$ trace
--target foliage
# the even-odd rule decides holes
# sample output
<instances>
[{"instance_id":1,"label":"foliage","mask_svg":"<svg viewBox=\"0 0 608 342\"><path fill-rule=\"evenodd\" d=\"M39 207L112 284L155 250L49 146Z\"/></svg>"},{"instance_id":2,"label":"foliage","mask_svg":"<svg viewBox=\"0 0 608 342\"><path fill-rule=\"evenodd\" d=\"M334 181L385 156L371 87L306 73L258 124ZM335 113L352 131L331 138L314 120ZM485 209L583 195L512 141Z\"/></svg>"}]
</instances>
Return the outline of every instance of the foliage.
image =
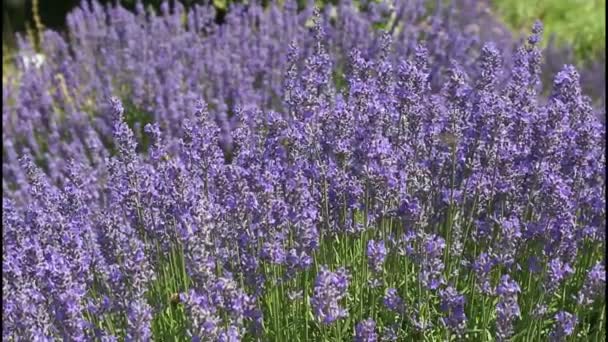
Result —
<instances>
[{"instance_id":1,"label":"foliage","mask_svg":"<svg viewBox=\"0 0 608 342\"><path fill-rule=\"evenodd\" d=\"M571 44L578 58L583 61L595 58L600 54L605 54L606 18L606 0L576 0L572 1L554 0L522 1L511 1L493 0L494 5L499 13L511 27L517 30L528 27L537 19L542 20L546 26L545 38L548 39L552 35L556 36L560 44Z\"/></svg>"}]
</instances>

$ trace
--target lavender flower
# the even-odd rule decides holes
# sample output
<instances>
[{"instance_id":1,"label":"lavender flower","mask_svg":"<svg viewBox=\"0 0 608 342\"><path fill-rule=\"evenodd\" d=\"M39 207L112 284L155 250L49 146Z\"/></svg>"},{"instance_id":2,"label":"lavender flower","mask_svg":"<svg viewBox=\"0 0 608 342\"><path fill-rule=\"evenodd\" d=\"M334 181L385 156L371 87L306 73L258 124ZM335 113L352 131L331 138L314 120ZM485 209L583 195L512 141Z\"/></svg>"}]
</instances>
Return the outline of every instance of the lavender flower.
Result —
<instances>
[{"instance_id":1,"label":"lavender flower","mask_svg":"<svg viewBox=\"0 0 608 342\"><path fill-rule=\"evenodd\" d=\"M389 288L387 290L383 300L384 304L388 309L397 313L403 313L404 309L405 309L403 300L400 297L396 289L394 288Z\"/></svg>"},{"instance_id":2,"label":"lavender flower","mask_svg":"<svg viewBox=\"0 0 608 342\"><path fill-rule=\"evenodd\" d=\"M349 313L341 306L340 302L345 298L349 282L349 276L345 269L341 268L335 272L331 272L326 266L322 266L315 281L313 296L311 300L311 304L316 317L319 321L325 324L330 324L339 319L346 317Z\"/></svg>"},{"instance_id":3,"label":"lavender flower","mask_svg":"<svg viewBox=\"0 0 608 342\"><path fill-rule=\"evenodd\" d=\"M166 318L163 298L151 298L166 290L155 281L160 274L181 292L178 303L187 315L187 338L204 341L266 340L265 332L281 336L282 321L268 315L276 284L296 308L310 303L314 319L327 326L347 316L353 302L346 299L349 287L375 287L360 300L371 300L394 313L354 323L348 330L357 340L378 340L398 340L402 332L417 331L429 336L446 329L461 337L466 323L479 321L464 314L470 292L459 293L449 281L475 278L474 295L496 296L496 340L512 339L520 311L518 300L531 293L514 282L546 268L545 291L554 293L576 273L587 274L576 302L590 311L605 286L604 262L579 270L605 240L605 128L586 94L602 65L584 71L560 64L553 82L541 82L559 59L540 52L542 25L535 23L528 39L518 42L503 33L478 1L458 0L447 7L439 0L431 14L423 1L382 4L345 1L316 10L291 2L232 4L227 12L217 13L214 7L164 2L157 14L138 3L133 13L118 5L84 2L67 17L67 35L44 30L41 43L18 36L18 56L42 54L45 62L35 67L19 58L15 74L3 80L3 319L5 340L155 340L152 323ZM316 276L311 299L300 281L330 253L337 253L335 260L369 267L372 278L323 265ZM577 313L559 312L551 338L558 339L574 334ZM416 280L428 297L438 299L441 312L429 310L421 300L406 308L404 299L419 291ZM351 240L367 243L365 260L349 260L343 248ZM541 302L533 314L543 319L553 304ZM495 287L491 274L508 271ZM545 330L538 329L538 339L547 338ZM396 247L395 259L386 257ZM269 265L279 274L267 274ZM384 295L376 288L387 285Z\"/></svg>"},{"instance_id":4,"label":"lavender flower","mask_svg":"<svg viewBox=\"0 0 608 342\"><path fill-rule=\"evenodd\" d=\"M507 273L501 277L501 279L496 291L499 298L499 301L496 307L497 315L496 327L497 331L497 339L502 341L507 340L514 334L513 325L515 320L521 316L520 308L517 301L518 295L521 291L519 286Z\"/></svg>"},{"instance_id":5,"label":"lavender flower","mask_svg":"<svg viewBox=\"0 0 608 342\"><path fill-rule=\"evenodd\" d=\"M444 280L442 273L444 269L444 266L442 258L445 245L445 241L439 236L426 235L421 242L423 250L421 252L420 257L422 260L422 270L420 274L420 278L423 285L432 290L437 289Z\"/></svg>"},{"instance_id":6,"label":"lavender flower","mask_svg":"<svg viewBox=\"0 0 608 342\"><path fill-rule=\"evenodd\" d=\"M440 308L448 317L442 318L442 322L459 336L463 334L466 324L467 318L464 310L465 302L464 295L459 294L453 287L449 286L444 290L440 290L439 295L441 299L441 303Z\"/></svg>"},{"instance_id":7,"label":"lavender flower","mask_svg":"<svg viewBox=\"0 0 608 342\"><path fill-rule=\"evenodd\" d=\"M381 337L381 341L397 341L399 336L398 335L398 327L395 325L391 325L393 326L385 327L384 329Z\"/></svg>"},{"instance_id":8,"label":"lavender flower","mask_svg":"<svg viewBox=\"0 0 608 342\"><path fill-rule=\"evenodd\" d=\"M565 311L559 311L555 316L555 325L552 331L549 336L551 341L565 341L567 336L571 336L574 332L577 324L577 320L576 316L569 313Z\"/></svg>"},{"instance_id":9,"label":"lavender flower","mask_svg":"<svg viewBox=\"0 0 608 342\"><path fill-rule=\"evenodd\" d=\"M598 262L597 264L593 266L587 274L585 281L578 295L577 300L578 304L588 305L592 304L596 299L604 294L604 290L606 283L605 268L603 264Z\"/></svg>"},{"instance_id":10,"label":"lavender flower","mask_svg":"<svg viewBox=\"0 0 608 342\"><path fill-rule=\"evenodd\" d=\"M549 262L548 269L548 276L549 278L547 286L547 291L550 293L556 290L556 289L566 278L574 273L574 269L567 263L565 263L557 259L554 259Z\"/></svg>"},{"instance_id":11,"label":"lavender flower","mask_svg":"<svg viewBox=\"0 0 608 342\"><path fill-rule=\"evenodd\" d=\"M360 322L356 325L354 341L357 342L375 342L378 340L378 336L376 332L376 325L375 321L371 319L367 319Z\"/></svg>"},{"instance_id":12,"label":"lavender flower","mask_svg":"<svg viewBox=\"0 0 608 342\"><path fill-rule=\"evenodd\" d=\"M369 266L374 272L378 273L382 272L382 266L386 257L387 252L384 241L375 242L374 240L369 240L367 247L367 254Z\"/></svg>"}]
</instances>

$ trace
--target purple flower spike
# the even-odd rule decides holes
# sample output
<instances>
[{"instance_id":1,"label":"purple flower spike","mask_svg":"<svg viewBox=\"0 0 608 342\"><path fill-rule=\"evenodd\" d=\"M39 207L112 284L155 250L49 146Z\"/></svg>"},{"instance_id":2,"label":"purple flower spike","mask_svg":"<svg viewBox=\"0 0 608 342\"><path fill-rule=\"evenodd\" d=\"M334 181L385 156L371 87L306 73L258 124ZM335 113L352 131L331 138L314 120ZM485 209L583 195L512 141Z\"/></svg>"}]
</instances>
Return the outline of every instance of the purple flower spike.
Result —
<instances>
[{"instance_id":1,"label":"purple flower spike","mask_svg":"<svg viewBox=\"0 0 608 342\"><path fill-rule=\"evenodd\" d=\"M329 271L326 266L322 266L315 281L313 296L311 302L315 315L319 321L325 324L330 324L339 319L346 317L348 314L347 310L340 306L340 302L345 298L349 282L349 276L345 269L341 268L334 272Z\"/></svg>"},{"instance_id":2,"label":"purple flower spike","mask_svg":"<svg viewBox=\"0 0 608 342\"><path fill-rule=\"evenodd\" d=\"M372 319L368 319L363 321L362 321L357 324L355 329L355 333L354 342L374 342L378 341L378 336L376 332L376 322Z\"/></svg>"}]
</instances>

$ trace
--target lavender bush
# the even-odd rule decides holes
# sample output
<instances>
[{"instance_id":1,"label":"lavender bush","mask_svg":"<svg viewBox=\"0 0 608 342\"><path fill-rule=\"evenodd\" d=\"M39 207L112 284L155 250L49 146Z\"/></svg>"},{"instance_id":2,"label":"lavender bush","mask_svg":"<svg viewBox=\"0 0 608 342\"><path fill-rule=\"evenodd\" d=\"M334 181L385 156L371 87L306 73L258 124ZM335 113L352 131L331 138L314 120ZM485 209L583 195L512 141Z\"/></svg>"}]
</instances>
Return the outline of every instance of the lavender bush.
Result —
<instances>
[{"instance_id":1,"label":"lavender bush","mask_svg":"<svg viewBox=\"0 0 608 342\"><path fill-rule=\"evenodd\" d=\"M605 128L581 88L579 72L566 65L553 77L548 97L541 94L543 61L539 45L543 25L536 23L529 38L514 50L507 41L487 42L478 31L464 29L454 7L437 6L428 14L423 2L371 3L364 5L345 2L316 11L310 5L300 12L293 1L280 5L233 5L223 26L213 23L213 7L164 4L158 15L138 4L136 13L86 2L69 16L67 37L47 30L41 46L44 62L35 67L20 60L17 73L3 82L3 340L249 341L546 340L605 339ZM33 43L21 38L20 53L34 53Z\"/></svg>"}]
</instances>

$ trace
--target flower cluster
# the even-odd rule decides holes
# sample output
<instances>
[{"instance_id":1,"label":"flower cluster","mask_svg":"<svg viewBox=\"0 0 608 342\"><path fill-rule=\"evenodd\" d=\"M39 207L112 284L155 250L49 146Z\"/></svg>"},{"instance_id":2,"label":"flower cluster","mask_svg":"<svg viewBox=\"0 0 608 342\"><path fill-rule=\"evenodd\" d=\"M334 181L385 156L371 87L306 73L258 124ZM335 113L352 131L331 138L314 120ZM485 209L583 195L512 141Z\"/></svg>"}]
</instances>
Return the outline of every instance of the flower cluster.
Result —
<instances>
[{"instance_id":1,"label":"flower cluster","mask_svg":"<svg viewBox=\"0 0 608 342\"><path fill-rule=\"evenodd\" d=\"M497 293L499 297L499 301L496 307L497 316L497 324L496 328L497 332L497 339L501 341L505 341L512 337L514 330L514 321L521 317L521 312L518 303L518 295L521 291L519 285L511 279L509 275L503 275L501 279L500 283L497 287Z\"/></svg>"},{"instance_id":2,"label":"flower cluster","mask_svg":"<svg viewBox=\"0 0 608 342\"><path fill-rule=\"evenodd\" d=\"M536 24L529 39L513 50L510 43L469 27L458 9L478 13L468 0L445 8L440 1L430 14L423 1L358 4L347 1L315 11L309 5L299 11L294 0L265 7L258 3L232 5L223 25L215 23L212 7L163 3L159 14L138 4L133 14L122 7L85 2L68 17L69 35L46 31L40 44L46 60L37 68L17 64L17 73L3 83L3 340L164 340L176 337L202 341L275 340L341 340L346 334L358 341L395 340L402 336L436 337L492 331L498 340L507 340L523 328L540 341L550 336L529 308L542 307L556 322L552 337L573 335L576 329L605 327L605 316L580 315L579 311L596 312L597 290L605 288L604 261L600 255L605 242L605 127L582 89L578 70L568 65L559 70L544 97L540 40L542 25ZM32 42L21 39L21 53L34 51Z\"/></svg>"},{"instance_id":3,"label":"flower cluster","mask_svg":"<svg viewBox=\"0 0 608 342\"><path fill-rule=\"evenodd\" d=\"M577 318L570 313L563 311L559 311L555 316L555 326L554 330L550 333L550 337L552 341L564 341L566 337L572 335L575 329L577 322Z\"/></svg>"},{"instance_id":4,"label":"flower cluster","mask_svg":"<svg viewBox=\"0 0 608 342\"><path fill-rule=\"evenodd\" d=\"M458 293L454 288L449 286L445 290L441 290L439 294L441 298L441 303L440 307L442 311L446 313L447 317L442 322L455 332L458 336L462 336L463 333L466 326L466 315L464 310L465 304L465 300L464 296Z\"/></svg>"},{"instance_id":5,"label":"flower cluster","mask_svg":"<svg viewBox=\"0 0 608 342\"><path fill-rule=\"evenodd\" d=\"M330 324L338 319L347 317L348 311L342 307L340 303L346 296L349 283L349 276L344 269L337 270L336 272L332 272L323 266L319 272L315 281L314 288L314 294L310 301L314 312L318 319L325 324Z\"/></svg>"},{"instance_id":6,"label":"flower cluster","mask_svg":"<svg viewBox=\"0 0 608 342\"><path fill-rule=\"evenodd\" d=\"M354 341L357 342L378 342L378 336L375 331L376 327L375 320L369 319L361 322L357 324L356 329Z\"/></svg>"}]
</instances>

